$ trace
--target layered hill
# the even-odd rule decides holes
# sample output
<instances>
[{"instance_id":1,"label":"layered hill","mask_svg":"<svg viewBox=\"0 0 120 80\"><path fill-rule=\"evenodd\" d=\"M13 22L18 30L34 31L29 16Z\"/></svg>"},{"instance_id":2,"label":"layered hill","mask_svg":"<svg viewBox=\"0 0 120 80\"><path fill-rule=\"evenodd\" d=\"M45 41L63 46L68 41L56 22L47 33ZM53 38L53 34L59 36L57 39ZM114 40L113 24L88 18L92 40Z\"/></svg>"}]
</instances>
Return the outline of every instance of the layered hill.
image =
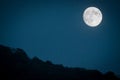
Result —
<instances>
[{"instance_id":1,"label":"layered hill","mask_svg":"<svg viewBox=\"0 0 120 80\"><path fill-rule=\"evenodd\" d=\"M120 79L116 77L116 75L112 72L108 72L105 74L103 74L97 70L89 70L82 68L76 68L64 67L64 66L60 64L54 64L50 61L46 61L46 62L39 59L40 58L35 57L31 59L28 57L24 50L17 48L12 48L1 45L0 46L0 80L120 80Z\"/></svg>"}]
</instances>

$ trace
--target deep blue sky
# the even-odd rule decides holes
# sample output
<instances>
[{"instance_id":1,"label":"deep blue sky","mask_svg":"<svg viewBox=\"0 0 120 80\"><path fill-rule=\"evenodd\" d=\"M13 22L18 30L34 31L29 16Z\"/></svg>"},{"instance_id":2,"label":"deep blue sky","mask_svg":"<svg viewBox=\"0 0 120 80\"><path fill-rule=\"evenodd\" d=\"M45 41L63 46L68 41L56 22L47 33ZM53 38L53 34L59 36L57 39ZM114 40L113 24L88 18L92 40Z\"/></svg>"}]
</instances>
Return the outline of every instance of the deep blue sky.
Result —
<instances>
[{"instance_id":1,"label":"deep blue sky","mask_svg":"<svg viewBox=\"0 0 120 80\"><path fill-rule=\"evenodd\" d=\"M118 74L120 74L120 11L120 6L119 8L120 1L118 0L108 0L110 1L104 0L1 0L0 3L0 44L1 44L16 48L21 48L25 50L27 52L28 56L32 58L32 57L37 56L44 61L49 60L56 64L62 64L66 66L73 67L81 67L89 69L97 69L103 72L109 71L109 70L113 71ZM84 23L82 18L83 12L88 6L93 6L97 7L102 11L103 15L103 20L101 24L97 27L95 28L91 28L89 27Z\"/></svg>"}]
</instances>

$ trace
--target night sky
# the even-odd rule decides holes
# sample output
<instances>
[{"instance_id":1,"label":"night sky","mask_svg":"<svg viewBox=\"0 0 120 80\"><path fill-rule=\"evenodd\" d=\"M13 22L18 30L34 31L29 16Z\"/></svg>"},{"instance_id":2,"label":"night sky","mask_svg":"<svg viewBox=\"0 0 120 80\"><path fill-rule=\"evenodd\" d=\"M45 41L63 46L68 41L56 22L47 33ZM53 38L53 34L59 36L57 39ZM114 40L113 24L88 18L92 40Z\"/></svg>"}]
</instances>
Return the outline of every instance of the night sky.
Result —
<instances>
[{"instance_id":1,"label":"night sky","mask_svg":"<svg viewBox=\"0 0 120 80\"><path fill-rule=\"evenodd\" d=\"M30 58L36 56L45 61L49 60L56 64L63 64L64 66L73 67L79 67L89 69L97 69L101 71L101 72L105 72L110 70L120 75L120 1L118 0L0 0L0 44L1 44L15 48L20 48L26 51L26 52ZM90 6L93 6L98 7L101 11L103 15L103 19L101 23L98 27L93 28L89 27L84 23L83 18L82 16L85 9Z\"/></svg>"}]
</instances>

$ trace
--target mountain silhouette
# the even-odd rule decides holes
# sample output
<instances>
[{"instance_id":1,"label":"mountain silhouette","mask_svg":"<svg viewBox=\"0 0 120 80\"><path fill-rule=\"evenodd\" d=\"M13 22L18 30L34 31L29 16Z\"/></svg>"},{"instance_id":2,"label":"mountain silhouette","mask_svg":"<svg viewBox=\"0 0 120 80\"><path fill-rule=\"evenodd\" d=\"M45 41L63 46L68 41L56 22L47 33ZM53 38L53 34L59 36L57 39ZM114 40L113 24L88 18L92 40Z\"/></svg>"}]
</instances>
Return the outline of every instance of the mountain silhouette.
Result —
<instances>
[{"instance_id":1,"label":"mountain silhouette","mask_svg":"<svg viewBox=\"0 0 120 80\"><path fill-rule=\"evenodd\" d=\"M36 57L30 59L24 51L24 50L17 48L16 49L8 47L1 45L0 46L0 80L120 80L120 79L116 77L116 75L112 72L110 71L105 74L103 74L97 70L89 70L82 68L73 68L65 67L62 65L54 64L50 61L47 61L45 62Z\"/></svg>"}]
</instances>

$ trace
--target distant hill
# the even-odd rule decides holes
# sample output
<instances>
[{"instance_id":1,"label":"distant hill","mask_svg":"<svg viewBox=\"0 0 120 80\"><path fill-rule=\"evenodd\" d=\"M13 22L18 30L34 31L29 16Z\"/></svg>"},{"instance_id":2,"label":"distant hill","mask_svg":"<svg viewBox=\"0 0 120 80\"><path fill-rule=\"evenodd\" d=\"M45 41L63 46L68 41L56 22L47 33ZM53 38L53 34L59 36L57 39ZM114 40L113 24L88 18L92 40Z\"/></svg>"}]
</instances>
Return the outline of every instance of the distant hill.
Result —
<instances>
[{"instance_id":1,"label":"distant hill","mask_svg":"<svg viewBox=\"0 0 120 80\"><path fill-rule=\"evenodd\" d=\"M58 65L54 64L50 61L47 61L45 62L36 57L30 59L27 55L22 49L16 48L16 49L8 47L1 45L0 46L0 80L120 80L119 78L117 78L113 72L108 72L105 74L103 74L97 70L87 70L83 68L71 68L65 67L62 65Z\"/></svg>"}]
</instances>

